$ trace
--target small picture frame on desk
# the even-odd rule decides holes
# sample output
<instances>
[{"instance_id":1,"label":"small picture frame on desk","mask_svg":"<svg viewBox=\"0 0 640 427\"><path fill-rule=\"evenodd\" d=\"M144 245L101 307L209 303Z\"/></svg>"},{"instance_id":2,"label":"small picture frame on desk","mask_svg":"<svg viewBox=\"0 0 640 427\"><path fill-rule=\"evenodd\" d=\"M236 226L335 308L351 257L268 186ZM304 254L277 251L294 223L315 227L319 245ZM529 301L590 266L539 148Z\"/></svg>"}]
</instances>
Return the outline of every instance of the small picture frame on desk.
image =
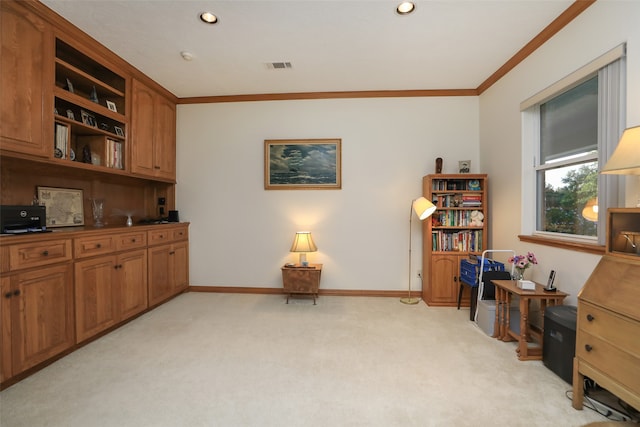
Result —
<instances>
[{"instance_id":1,"label":"small picture frame on desk","mask_svg":"<svg viewBox=\"0 0 640 427\"><path fill-rule=\"evenodd\" d=\"M83 196L83 189L60 188L37 186L37 196L40 203L44 205L46 209L46 227L58 227L79 226L84 225Z\"/></svg>"},{"instance_id":2,"label":"small picture frame on desk","mask_svg":"<svg viewBox=\"0 0 640 427\"><path fill-rule=\"evenodd\" d=\"M86 125L93 127L97 127L97 123L95 117L84 110L81 110L81 114L82 122Z\"/></svg>"},{"instance_id":3,"label":"small picture frame on desk","mask_svg":"<svg viewBox=\"0 0 640 427\"><path fill-rule=\"evenodd\" d=\"M108 109L114 112L117 112L117 108L115 103L111 101L107 100L106 103L106 107L107 105Z\"/></svg>"},{"instance_id":4,"label":"small picture frame on desk","mask_svg":"<svg viewBox=\"0 0 640 427\"><path fill-rule=\"evenodd\" d=\"M471 165L471 161L469 160L461 160L463 161L459 161L459 173L463 174L464 173L469 173L470 171Z\"/></svg>"}]
</instances>

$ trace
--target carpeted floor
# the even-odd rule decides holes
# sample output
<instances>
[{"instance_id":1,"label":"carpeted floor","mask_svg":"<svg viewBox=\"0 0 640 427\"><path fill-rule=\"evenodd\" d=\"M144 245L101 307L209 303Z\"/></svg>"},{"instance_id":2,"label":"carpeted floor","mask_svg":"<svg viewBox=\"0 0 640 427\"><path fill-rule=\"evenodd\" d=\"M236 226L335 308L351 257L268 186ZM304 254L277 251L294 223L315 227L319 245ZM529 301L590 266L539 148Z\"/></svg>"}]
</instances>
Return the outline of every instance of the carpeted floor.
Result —
<instances>
[{"instance_id":1,"label":"carpeted floor","mask_svg":"<svg viewBox=\"0 0 640 427\"><path fill-rule=\"evenodd\" d=\"M394 298L321 297L315 307L310 299L294 299L286 306L284 296L191 293L182 295L0 393L0 426L5 427L28 426L119 426L570 426L579 426L606 419L590 410L575 411L565 394L571 387L539 362L521 362L516 359L514 343L502 343L487 336L469 320L468 310L404 305Z\"/></svg>"}]
</instances>

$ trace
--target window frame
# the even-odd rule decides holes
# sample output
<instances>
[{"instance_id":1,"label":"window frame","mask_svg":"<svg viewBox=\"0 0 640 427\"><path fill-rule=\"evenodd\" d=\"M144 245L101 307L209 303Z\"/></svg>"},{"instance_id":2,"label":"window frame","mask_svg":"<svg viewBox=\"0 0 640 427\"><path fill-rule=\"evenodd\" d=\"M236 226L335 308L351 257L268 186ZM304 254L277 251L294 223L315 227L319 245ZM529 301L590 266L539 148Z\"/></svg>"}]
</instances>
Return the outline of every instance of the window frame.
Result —
<instances>
[{"instance_id":1,"label":"window frame","mask_svg":"<svg viewBox=\"0 0 640 427\"><path fill-rule=\"evenodd\" d=\"M599 212L597 237L544 231L538 229L538 209L544 190L539 190L538 171L553 169L563 166L582 163L590 159L598 161L598 171L602 168L614 150L625 127L626 62L625 58L626 44L621 44L585 66L521 103L522 127L522 211L520 239L537 243L549 243L553 246L561 245L573 249L589 252L603 253L605 237L605 215L607 208L617 206L619 197L624 191L624 181L616 176L598 175L598 190ZM540 105L594 77L598 74L598 144L597 153L587 153L578 158L555 163L551 165L542 165L540 159Z\"/></svg>"}]
</instances>

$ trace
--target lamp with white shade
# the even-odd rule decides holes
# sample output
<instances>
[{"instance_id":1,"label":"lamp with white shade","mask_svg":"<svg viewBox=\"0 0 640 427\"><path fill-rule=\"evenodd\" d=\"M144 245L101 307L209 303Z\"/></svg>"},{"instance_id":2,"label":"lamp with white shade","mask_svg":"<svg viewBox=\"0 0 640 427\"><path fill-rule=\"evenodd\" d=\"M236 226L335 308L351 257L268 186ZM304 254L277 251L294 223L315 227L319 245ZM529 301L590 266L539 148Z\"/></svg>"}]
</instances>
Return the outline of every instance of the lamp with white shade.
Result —
<instances>
[{"instance_id":1,"label":"lamp with white shade","mask_svg":"<svg viewBox=\"0 0 640 427\"><path fill-rule=\"evenodd\" d=\"M290 252L294 252L299 253L299 264L306 267L308 264L306 257L306 253L311 252L316 252L317 248L309 231L301 231L297 232L291 247Z\"/></svg>"},{"instance_id":2,"label":"lamp with white shade","mask_svg":"<svg viewBox=\"0 0 640 427\"><path fill-rule=\"evenodd\" d=\"M620 140L614 152L605 165L601 172L603 174L634 175L640 175L640 126L628 128L624 131Z\"/></svg>"},{"instance_id":3,"label":"lamp with white shade","mask_svg":"<svg viewBox=\"0 0 640 427\"><path fill-rule=\"evenodd\" d=\"M421 221L427 218L435 212L436 206L424 197L420 197L420 198L413 200L410 207L409 236L409 269L408 296L405 298L401 298L400 301L405 304L417 304L421 298L411 297L411 262L412 242L411 235L413 215L414 211Z\"/></svg>"}]
</instances>

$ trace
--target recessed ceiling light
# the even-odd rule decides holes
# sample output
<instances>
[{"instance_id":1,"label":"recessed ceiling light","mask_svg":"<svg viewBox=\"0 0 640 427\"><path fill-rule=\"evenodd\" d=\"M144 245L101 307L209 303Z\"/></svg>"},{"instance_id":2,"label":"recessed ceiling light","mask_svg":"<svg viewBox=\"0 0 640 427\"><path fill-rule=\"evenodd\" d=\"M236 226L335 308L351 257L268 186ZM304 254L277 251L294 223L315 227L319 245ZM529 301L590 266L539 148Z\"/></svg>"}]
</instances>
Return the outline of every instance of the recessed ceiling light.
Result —
<instances>
[{"instance_id":1,"label":"recessed ceiling light","mask_svg":"<svg viewBox=\"0 0 640 427\"><path fill-rule=\"evenodd\" d=\"M407 15L411 13L415 10L416 7L414 3L409 1L404 1L398 5L396 9L396 12L400 15Z\"/></svg>"},{"instance_id":2,"label":"recessed ceiling light","mask_svg":"<svg viewBox=\"0 0 640 427\"><path fill-rule=\"evenodd\" d=\"M210 12L202 12L199 16L201 21L208 24L214 24L218 22L218 17L214 14Z\"/></svg>"}]
</instances>

